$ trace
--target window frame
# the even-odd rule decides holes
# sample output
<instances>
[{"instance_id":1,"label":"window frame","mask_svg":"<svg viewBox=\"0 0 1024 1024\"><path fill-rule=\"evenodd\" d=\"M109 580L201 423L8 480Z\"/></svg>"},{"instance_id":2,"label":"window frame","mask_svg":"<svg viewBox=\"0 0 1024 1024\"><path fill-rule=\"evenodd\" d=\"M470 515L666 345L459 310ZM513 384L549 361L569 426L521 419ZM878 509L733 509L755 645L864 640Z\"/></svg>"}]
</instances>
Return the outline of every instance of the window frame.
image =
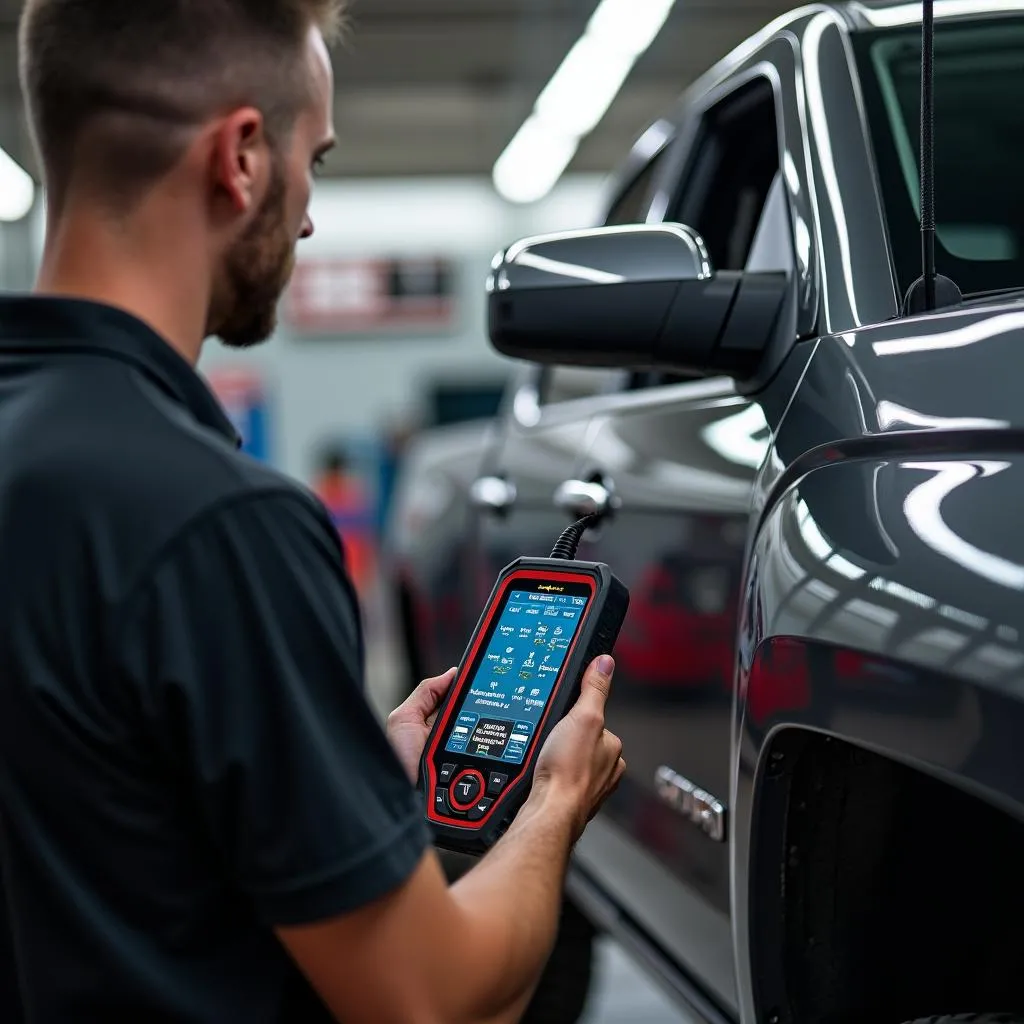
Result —
<instances>
[{"instance_id":1,"label":"window frame","mask_svg":"<svg viewBox=\"0 0 1024 1024\"><path fill-rule=\"evenodd\" d=\"M682 195L691 183L694 163L698 157L702 139L702 127L711 113L758 79L766 80L772 91L780 158L786 150L786 126L782 76L770 53L779 45L785 48L788 59L793 59L793 51L788 43L776 37L742 66L697 94L684 96L672 134L660 148L619 184L606 208L606 216L652 162L658 159L661 165L654 177L646 205L648 223L653 211L660 211L657 222L669 222L669 212L679 209ZM584 403L598 403L602 413L616 408L657 403L664 394L701 400L710 395L722 396L735 393L732 382L723 377L695 377L691 379L666 379L667 374L654 375L637 370L627 371L626 385L617 391L540 405L541 418ZM810 211L804 212L811 225L809 269L804 275L800 306L801 338L815 335L820 314L820 282L818 278L816 245ZM559 368L556 364L537 364L532 384L539 397L543 392L546 377ZM787 191L791 246L795 248L792 199Z\"/></svg>"},{"instance_id":2,"label":"window frame","mask_svg":"<svg viewBox=\"0 0 1024 1024\"><path fill-rule=\"evenodd\" d=\"M737 95L760 83L767 85L771 92L775 116L776 137L780 168L785 145L782 128L783 112L780 105L777 73L771 65L759 64L730 79L719 88L708 94L706 101L693 111L693 121L689 145L678 177L667 206L667 216L671 219L681 213L685 203L690 200L696 174L711 133L708 124L715 112L734 103L743 103L744 99L737 100ZM792 221L790 217L790 243L794 243Z\"/></svg>"},{"instance_id":3,"label":"window frame","mask_svg":"<svg viewBox=\"0 0 1024 1024\"><path fill-rule=\"evenodd\" d=\"M781 171L781 155L784 151L783 112L781 104L778 73L772 64L763 61L727 79L716 88L709 91L690 107L687 122L677 136L677 151L668 162L667 174L674 174L661 199L666 215L665 220L670 221L676 216L694 185L694 179L710 136L709 121L717 110L736 101L736 96L758 82L764 82L770 88L774 110L779 160ZM624 393L645 393L665 388L679 388L701 383L709 379L705 377L634 371ZM796 250L791 211L789 211L789 240L791 251Z\"/></svg>"}]
</instances>

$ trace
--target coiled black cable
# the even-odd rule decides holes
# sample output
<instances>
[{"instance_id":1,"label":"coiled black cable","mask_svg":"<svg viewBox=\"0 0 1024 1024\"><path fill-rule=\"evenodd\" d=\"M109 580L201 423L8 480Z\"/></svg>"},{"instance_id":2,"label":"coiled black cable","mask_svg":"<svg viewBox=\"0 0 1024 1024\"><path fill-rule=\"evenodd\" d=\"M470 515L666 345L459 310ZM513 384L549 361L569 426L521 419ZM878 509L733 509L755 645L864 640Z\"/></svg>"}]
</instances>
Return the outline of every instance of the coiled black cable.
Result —
<instances>
[{"instance_id":1,"label":"coiled black cable","mask_svg":"<svg viewBox=\"0 0 1024 1024\"><path fill-rule=\"evenodd\" d=\"M570 561L575 560L579 545L586 530L597 523L602 517L598 514L590 514L565 529L553 548L550 558Z\"/></svg>"}]
</instances>

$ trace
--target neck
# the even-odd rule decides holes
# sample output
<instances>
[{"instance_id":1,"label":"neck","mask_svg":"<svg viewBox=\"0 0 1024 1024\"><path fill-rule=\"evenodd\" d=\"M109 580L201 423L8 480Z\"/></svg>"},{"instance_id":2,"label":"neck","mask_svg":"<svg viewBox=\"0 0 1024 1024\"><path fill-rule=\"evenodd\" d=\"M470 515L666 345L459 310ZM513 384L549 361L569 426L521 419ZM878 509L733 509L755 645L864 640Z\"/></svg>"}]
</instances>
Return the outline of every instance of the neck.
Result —
<instances>
[{"instance_id":1,"label":"neck","mask_svg":"<svg viewBox=\"0 0 1024 1024\"><path fill-rule=\"evenodd\" d=\"M177 211L170 216L142 208L120 221L96 210L94 204L68 202L49 222L42 263L35 289L38 293L86 299L121 308L149 325L191 364L197 364L204 340L210 293L205 254L197 248L195 240L202 237Z\"/></svg>"}]
</instances>

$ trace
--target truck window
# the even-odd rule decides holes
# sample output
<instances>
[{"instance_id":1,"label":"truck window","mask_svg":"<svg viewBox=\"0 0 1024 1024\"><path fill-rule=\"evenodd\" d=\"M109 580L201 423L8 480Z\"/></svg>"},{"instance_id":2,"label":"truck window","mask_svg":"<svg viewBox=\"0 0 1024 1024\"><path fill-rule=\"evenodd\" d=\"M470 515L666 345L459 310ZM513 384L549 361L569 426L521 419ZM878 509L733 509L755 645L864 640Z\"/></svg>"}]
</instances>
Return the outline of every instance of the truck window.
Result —
<instances>
[{"instance_id":1,"label":"truck window","mask_svg":"<svg viewBox=\"0 0 1024 1024\"><path fill-rule=\"evenodd\" d=\"M703 236L716 270L740 270L744 269L771 187L780 168L776 114L772 87L766 79L757 78L711 108L704 115L679 195L671 208L670 219L689 225Z\"/></svg>"},{"instance_id":2,"label":"truck window","mask_svg":"<svg viewBox=\"0 0 1024 1024\"><path fill-rule=\"evenodd\" d=\"M613 202L605 220L605 226L645 223L650 203L653 181L668 147L661 150L632 180Z\"/></svg>"},{"instance_id":3,"label":"truck window","mask_svg":"<svg viewBox=\"0 0 1024 1024\"><path fill-rule=\"evenodd\" d=\"M767 80L758 77L709 109L702 118L693 153L687 163L682 184L669 213L669 219L689 225L703 236L716 270L741 270L746 267L757 238L759 264L768 259L778 263L781 254L793 251L787 213L779 216L778 203L786 203L781 190L776 113L772 88ZM693 380L696 375L658 372L637 372L629 379L630 391ZM770 194L776 196L773 205L768 202Z\"/></svg>"},{"instance_id":4,"label":"truck window","mask_svg":"<svg viewBox=\"0 0 1024 1024\"><path fill-rule=\"evenodd\" d=\"M936 24L935 53L935 90L936 260L938 271L950 277L966 295L1024 287L1024 194L1020 182L1024 109L1020 102L1021 69L1024 65L1024 20L1017 18L978 19ZM853 39L899 290L904 295L921 272L919 154L921 29L903 28L856 33Z\"/></svg>"}]
</instances>

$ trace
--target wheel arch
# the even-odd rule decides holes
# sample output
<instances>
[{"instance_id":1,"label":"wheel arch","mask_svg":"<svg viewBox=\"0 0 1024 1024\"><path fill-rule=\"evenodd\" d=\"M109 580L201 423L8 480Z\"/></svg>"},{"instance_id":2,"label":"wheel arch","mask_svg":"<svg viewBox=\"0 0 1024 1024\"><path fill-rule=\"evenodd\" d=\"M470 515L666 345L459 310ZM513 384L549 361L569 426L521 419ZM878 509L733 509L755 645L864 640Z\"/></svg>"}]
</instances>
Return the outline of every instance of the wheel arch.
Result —
<instances>
[{"instance_id":1,"label":"wheel arch","mask_svg":"<svg viewBox=\"0 0 1024 1024\"><path fill-rule=\"evenodd\" d=\"M1024 884L1009 865L1024 858L1024 774L1019 767L1019 742L1024 733L1023 643L1015 624L1024 621L1022 595L977 577L971 580L903 516L908 496L945 468L978 464L987 454L962 442L962 450L907 457L890 446L883 457L850 457L840 444L823 463L774 493L751 541L739 631L730 804L732 903L738 987L743 1020L785 1023L793 1005L805 1007L800 1019L864 1019L881 1012L872 979L887 978L903 1020L943 1013L1016 1010L1024 991L1006 967L1005 948L1024 958L1016 939L989 950L992 964L967 978L954 961L973 964L972 936L1012 931L1009 909L1024 913ZM888 893L889 918L876 913L870 935L904 935L903 948L868 937L856 942L842 920L825 939L820 918L802 930L791 930L793 887L813 884L842 900L858 870L866 883ZM823 764L850 799L842 816L837 805L821 804L840 833L875 837L875 846L846 837L829 858L823 834L807 828L797 836L797 808L772 756L792 757L791 745L807 752L792 785L805 785L807 764ZM979 547L1012 557L1017 548L1004 525L985 520L980 497L954 510L957 529ZM804 957L804 976L828 980L834 988L794 994L794 958ZM879 852L914 850L927 871L887 866ZM898 910L913 903L926 937L913 942L903 931ZM976 877L987 898L946 900L944 888L969 893ZM1002 480L1015 487L1020 457L1008 450ZM963 484L969 495L990 486L981 472ZM855 809L865 793L872 795L878 820ZM964 639L958 649L943 649L938 641L958 630ZM931 942L949 924L966 941ZM905 968L903 978L891 976L883 951ZM927 882L936 908L949 904L945 918L929 909ZM930 950L930 960L906 953L913 945ZM789 864L793 845L803 868ZM947 876L936 878L931 865L943 867ZM846 921L861 908L849 903ZM810 939L819 952L807 960Z\"/></svg>"},{"instance_id":2,"label":"wheel arch","mask_svg":"<svg viewBox=\"0 0 1024 1024\"><path fill-rule=\"evenodd\" d=\"M759 762L753 794L747 902L754 1019L785 1024L801 1020L852 1021L870 1019L912 1019L941 1013L1020 1009L1022 991L1017 966L1024 951L1017 924L1024 909L1024 887L1015 869L1024 854L1024 820L1002 800L945 774L927 771L900 755L817 729L782 725L768 734Z\"/></svg>"}]
</instances>

